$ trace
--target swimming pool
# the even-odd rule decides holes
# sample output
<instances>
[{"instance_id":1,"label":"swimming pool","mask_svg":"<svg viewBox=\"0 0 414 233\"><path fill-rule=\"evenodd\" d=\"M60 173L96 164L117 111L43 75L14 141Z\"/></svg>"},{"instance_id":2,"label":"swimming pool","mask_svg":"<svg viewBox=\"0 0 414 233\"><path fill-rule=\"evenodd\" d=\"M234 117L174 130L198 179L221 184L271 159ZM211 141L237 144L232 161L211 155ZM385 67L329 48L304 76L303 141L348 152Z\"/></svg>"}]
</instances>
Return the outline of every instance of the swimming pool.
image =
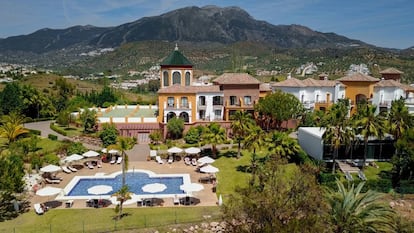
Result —
<instances>
[{"instance_id":1,"label":"swimming pool","mask_svg":"<svg viewBox=\"0 0 414 233\"><path fill-rule=\"evenodd\" d=\"M175 195L180 195L186 194L180 189L180 185L190 183L190 178L189 174L156 174L151 171L133 169L135 170L129 170L126 174L126 182L131 192L143 198L156 196L161 198L168 197L172 197ZM81 176L75 176L64 189L63 195L59 195L56 199L89 199L98 196L102 198L109 198L114 193L120 189L122 185L122 172L117 172L110 175ZM114 190L104 195L89 195L87 189L97 185L111 185ZM142 187L147 184L151 184L152 183L160 183L165 184L167 188L161 192L153 193L143 192Z\"/></svg>"}]
</instances>

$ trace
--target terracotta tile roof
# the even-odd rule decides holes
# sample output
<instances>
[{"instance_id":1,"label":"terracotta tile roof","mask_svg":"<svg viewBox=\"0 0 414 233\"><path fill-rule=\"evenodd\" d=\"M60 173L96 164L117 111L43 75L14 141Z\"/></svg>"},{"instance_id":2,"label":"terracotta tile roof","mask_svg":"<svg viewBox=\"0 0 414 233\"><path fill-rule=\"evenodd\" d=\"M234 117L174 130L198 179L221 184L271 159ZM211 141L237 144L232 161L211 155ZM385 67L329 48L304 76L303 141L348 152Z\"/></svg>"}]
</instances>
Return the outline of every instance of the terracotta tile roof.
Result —
<instances>
[{"instance_id":1,"label":"terracotta tile roof","mask_svg":"<svg viewBox=\"0 0 414 233\"><path fill-rule=\"evenodd\" d=\"M379 72L381 73L379 74L402 74L405 73L395 68L388 68Z\"/></svg>"},{"instance_id":2,"label":"terracotta tile roof","mask_svg":"<svg viewBox=\"0 0 414 233\"><path fill-rule=\"evenodd\" d=\"M178 84L175 85L163 88L161 88L158 92L159 94L166 93L191 93L210 92L220 92L220 88L218 85L200 86L182 86Z\"/></svg>"},{"instance_id":3,"label":"terracotta tile roof","mask_svg":"<svg viewBox=\"0 0 414 233\"><path fill-rule=\"evenodd\" d=\"M261 83L259 87L259 90L264 92L268 91L272 91L270 84L271 83Z\"/></svg>"},{"instance_id":4,"label":"terracotta tile roof","mask_svg":"<svg viewBox=\"0 0 414 233\"><path fill-rule=\"evenodd\" d=\"M302 81L302 83L306 86L324 87L334 87L338 83L337 81L329 80L317 80L312 78L308 78Z\"/></svg>"},{"instance_id":5,"label":"terracotta tile roof","mask_svg":"<svg viewBox=\"0 0 414 233\"><path fill-rule=\"evenodd\" d=\"M403 84L394 80L381 80L381 81L375 84L374 87L374 88L389 87L398 87L404 90L405 91L414 91L414 87L412 87L408 85Z\"/></svg>"},{"instance_id":6,"label":"terracotta tile roof","mask_svg":"<svg viewBox=\"0 0 414 233\"><path fill-rule=\"evenodd\" d=\"M339 81L363 82L375 82L380 81L380 80L371 76L365 75L361 73L355 73L351 75L350 75L337 79Z\"/></svg>"},{"instance_id":7,"label":"terracotta tile roof","mask_svg":"<svg viewBox=\"0 0 414 233\"><path fill-rule=\"evenodd\" d=\"M274 83L271 85L274 87L305 87L306 85L300 80L292 77L280 82Z\"/></svg>"},{"instance_id":8,"label":"terracotta tile roof","mask_svg":"<svg viewBox=\"0 0 414 233\"><path fill-rule=\"evenodd\" d=\"M221 84L260 84L260 80L259 82L257 79L246 73L225 73L213 80L214 83Z\"/></svg>"}]
</instances>

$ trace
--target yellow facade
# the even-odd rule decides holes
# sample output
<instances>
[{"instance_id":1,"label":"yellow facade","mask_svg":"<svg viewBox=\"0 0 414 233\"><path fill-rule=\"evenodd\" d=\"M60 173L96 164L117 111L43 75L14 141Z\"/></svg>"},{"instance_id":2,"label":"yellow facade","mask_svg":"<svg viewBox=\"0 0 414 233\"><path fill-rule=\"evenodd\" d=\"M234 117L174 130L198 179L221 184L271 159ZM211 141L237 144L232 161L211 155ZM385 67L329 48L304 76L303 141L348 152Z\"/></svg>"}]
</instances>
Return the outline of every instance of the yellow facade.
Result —
<instances>
[{"instance_id":1,"label":"yellow facade","mask_svg":"<svg viewBox=\"0 0 414 233\"><path fill-rule=\"evenodd\" d=\"M196 94L194 93L159 93L158 95L158 99L159 113L157 118L159 123L166 123L163 118L169 112L173 112L177 113L177 118L179 115L180 111L191 111L190 122L195 122L196 120ZM169 108L168 103L168 98L173 96L174 100L174 106ZM187 97L188 102L188 106L183 106L181 105L181 101L182 97Z\"/></svg>"},{"instance_id":2,"label":"yellow facade","mask_svg":"<svg viewBox=\"0 0 414 233\"><path fill-rule=\"evenodd\" d=\"M355 107L351 109L351 115L355 113L356 111L357 104L358 100L358 96L363 97L367 100L371 99L374 93L374 84L377 82L364 82L358 81L360 82L356 82L340 81L345 85L346 85L345 97L347 98L351 101L351 105Z\"/></svg>"}]
</instances>

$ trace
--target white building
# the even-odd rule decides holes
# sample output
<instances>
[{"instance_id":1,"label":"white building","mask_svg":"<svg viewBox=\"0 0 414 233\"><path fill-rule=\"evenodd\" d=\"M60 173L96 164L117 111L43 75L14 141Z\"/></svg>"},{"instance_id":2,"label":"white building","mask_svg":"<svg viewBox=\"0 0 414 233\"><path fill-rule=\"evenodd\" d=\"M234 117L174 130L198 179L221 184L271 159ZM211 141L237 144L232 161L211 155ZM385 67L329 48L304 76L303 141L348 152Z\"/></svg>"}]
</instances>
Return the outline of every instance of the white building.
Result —
<instances>
[{"instance_id":1,"label":"white building","mask_svg":"<svg viewBox=\"0 0 414 233\"><path fill-rule=\"evenodd\" d=\"M345 86L339 82L323 79L325 80L318 80L310 78L304 80L300 80L289 76L285 81L274 83L272 85L272 91L274 92L278 90L292 94L299 99L306 109L322 109L328 107L328 104L332 103L336 103L338 99L341 99L345 97Z\"/></svg>"}]
</instances>

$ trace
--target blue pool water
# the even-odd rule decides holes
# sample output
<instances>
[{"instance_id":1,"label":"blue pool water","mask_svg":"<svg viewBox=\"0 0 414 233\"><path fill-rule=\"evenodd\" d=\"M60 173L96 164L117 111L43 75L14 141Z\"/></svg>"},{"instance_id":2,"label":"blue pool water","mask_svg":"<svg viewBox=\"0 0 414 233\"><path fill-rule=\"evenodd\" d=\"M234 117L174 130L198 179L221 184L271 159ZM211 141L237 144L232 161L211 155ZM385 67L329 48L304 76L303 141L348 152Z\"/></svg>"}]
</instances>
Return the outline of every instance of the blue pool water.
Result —
<instances>
[{"instance_id":1,"label":"blue pool water","mask_svg":"<svg viewBox=\"0 0 414 233\"><path fill-rule=\"evenodd\" d=\"M136 172L127 172L126 175L126 183L129 187L130 191L138 195L142 195L153 194L151 193L143 192L142 187L147 184L156 183L160 183L165 184L167 188L163 192L158 192L155 194L180 194L185 193L179 188L183 183L183 177L178 176L176 177L149 177L148 173ZM93 186L98 185L108 185L113 187L113 191L104 195L110 195L114 193L121 188L122 178L122 174L118 174L115 178L81 178L76 184L70 191L66 196L89 196L87 190Z\"/></svg>"}]
</instances>

